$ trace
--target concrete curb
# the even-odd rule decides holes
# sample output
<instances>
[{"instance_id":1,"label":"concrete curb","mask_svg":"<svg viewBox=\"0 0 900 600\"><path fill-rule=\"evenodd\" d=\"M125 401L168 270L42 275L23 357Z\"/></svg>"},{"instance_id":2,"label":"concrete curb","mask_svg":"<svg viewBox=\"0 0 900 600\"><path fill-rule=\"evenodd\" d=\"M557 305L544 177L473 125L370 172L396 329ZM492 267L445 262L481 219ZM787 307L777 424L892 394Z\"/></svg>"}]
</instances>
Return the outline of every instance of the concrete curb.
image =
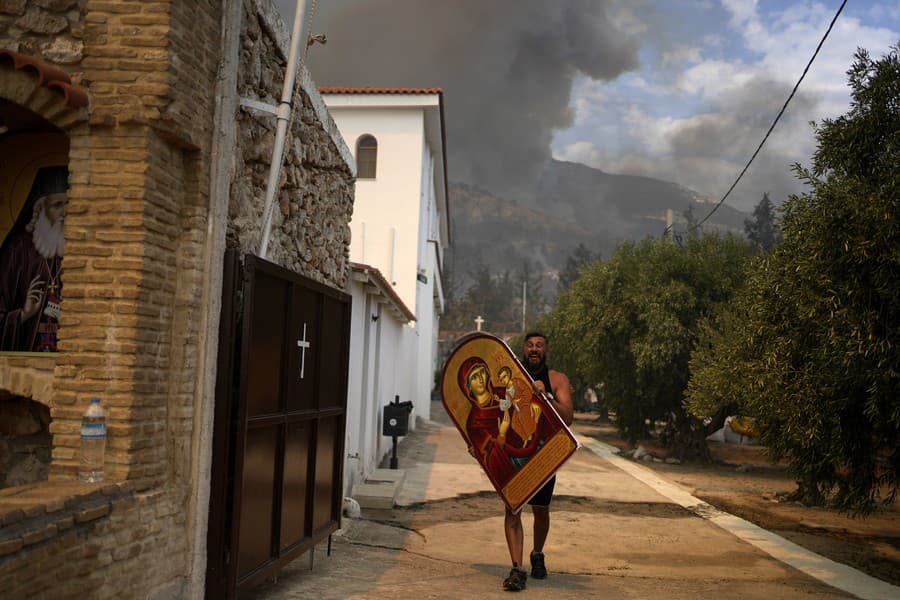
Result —
<instances>
[{"instance_id":1,"label":"concrete curb","mask_svg":"<svg viewBox=\"0 0 900 600\"><path fill-rule=\"evenodd\" d=\"M661 478L654 471L619 456L617 448L583 435L576 435L585 447L677 504L754 546L776 559L828 585L856 596L864 600L892 600L900 598L900 588L817 554L743 519L720 510L692 495L678 486Z\"/></svg>"}]
</instances>

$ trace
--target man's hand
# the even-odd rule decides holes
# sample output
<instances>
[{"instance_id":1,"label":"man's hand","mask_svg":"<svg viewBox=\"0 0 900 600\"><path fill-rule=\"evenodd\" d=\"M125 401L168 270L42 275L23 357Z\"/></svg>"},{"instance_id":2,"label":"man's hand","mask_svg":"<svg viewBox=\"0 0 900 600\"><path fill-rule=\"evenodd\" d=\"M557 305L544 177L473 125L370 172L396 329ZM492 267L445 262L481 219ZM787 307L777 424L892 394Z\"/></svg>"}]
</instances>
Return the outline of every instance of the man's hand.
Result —
<instances>
[{"instance_id":1,"label":"man's hand","mask_svg":"<svg viewBox=\"0 0 900 600\"><path fill-rule=\"evenodd\" d=\"M469 445L467 449L469 453L474 459L479 460L479 457L476 450L474 446Z\"/></svg>"},{"instance_id":2,"label":"man's hand","mask_svg":"<svg viewBox=\"0 0 900 600\"><path fill-rule=\"evenodd\" d=\"M39 311L44 294L44 283L39 274L31 282L28 289L24 305L21 314L21 321L24 322L30 319Z\"/></svg>"}]
</instances>

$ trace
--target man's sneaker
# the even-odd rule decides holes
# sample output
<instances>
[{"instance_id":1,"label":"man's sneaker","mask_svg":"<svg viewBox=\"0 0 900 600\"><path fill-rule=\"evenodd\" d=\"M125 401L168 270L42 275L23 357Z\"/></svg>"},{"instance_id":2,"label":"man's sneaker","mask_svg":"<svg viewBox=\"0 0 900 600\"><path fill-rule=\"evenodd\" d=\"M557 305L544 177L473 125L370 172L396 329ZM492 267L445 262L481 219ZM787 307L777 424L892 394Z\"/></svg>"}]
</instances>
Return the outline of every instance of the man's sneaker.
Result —
<instances>
[{"instance_id":1,"label":"man's sneaker","mask_svg":"<svg viewBox=\"0 0 900 600\"><path fill-rule=\"evenodd\" d=\"M547 575L544 559L544 555L542 552L532 551L530 555L530 561L532 566L531 575L536 579L544 579Z\"/></svg>"},{"instance_id":2,"label":"man's sneaker","mask_svg":"<svg viewBox=\"0 0 900 600\"><path fill-rule=\"evenodd\" d=\"M510 572L509 576L503 581L503 589L509 591L520 591L526 588L527 575L526 571L517 567L513 567Z\"/></svg>"}]
</instances>

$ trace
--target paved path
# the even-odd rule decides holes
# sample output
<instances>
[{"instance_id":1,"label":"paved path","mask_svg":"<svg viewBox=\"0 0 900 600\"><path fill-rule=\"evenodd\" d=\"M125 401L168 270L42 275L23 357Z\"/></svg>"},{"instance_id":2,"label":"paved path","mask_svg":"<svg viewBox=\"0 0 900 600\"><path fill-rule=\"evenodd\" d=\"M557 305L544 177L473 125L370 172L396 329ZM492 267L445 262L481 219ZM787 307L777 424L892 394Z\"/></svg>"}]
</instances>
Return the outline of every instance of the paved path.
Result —
<instances>
[{"instance_id":1,"label":"paved path","mask_svg":"<svg viewBox=\"0 0 900 600\"><path fill-rule=\"evenodd\" d=\"M693 599L704 598L777 600L803 598L854 598L793 568L683 507L585 447L580 449L560 471L551 517L551 533L545 550L550 577L542 581L529 579L527 589L520 595L553 598ZM332 557L326 557L323 543L316 551L314 569L305 555L284 569L276 582L269 582L246 596L256 600L282 598L485 598L508 596L500 586L510 567L502 527L503 505L476 463L468 455L456 429L443 423L423 423L400 444L400 467L408 473L396 510L365 513L362 519L345 519L340 535L335 536ZM525 511L526 554L530 548L531 518Z\"/></svg>"}]
</instances>

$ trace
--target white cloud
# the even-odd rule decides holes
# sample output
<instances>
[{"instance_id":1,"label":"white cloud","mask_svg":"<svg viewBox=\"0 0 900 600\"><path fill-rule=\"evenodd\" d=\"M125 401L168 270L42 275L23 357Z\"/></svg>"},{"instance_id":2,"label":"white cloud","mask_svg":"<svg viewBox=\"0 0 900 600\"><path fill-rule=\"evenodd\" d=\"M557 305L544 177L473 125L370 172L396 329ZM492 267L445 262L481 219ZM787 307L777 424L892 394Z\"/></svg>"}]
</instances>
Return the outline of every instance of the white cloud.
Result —
<instances>
[{"instance_id":1,"label":"white cloud","mask_svg":"<svg viewBox=\"0 0 900 600\"><path fill-rule=\"evenodd\" d=\"M731 25L735 27L743 26L747 22L755 18L756 14L756 10L758 2L755 0L722 0L722 4L731 14Z\"/></svg>"},{"instance_id":2,"label":"white cloud","mask_svg":"<svg viewBox=\"0 0 900 600\"><path fill-rule=\"evenodd\" d=\"M757 3L749 0L722 0L723 6L731 13L731 27L740 34L746 49L761 56L755 66L765 71L774 80L795 83L799 78L834 16L835 8L815 2L796 3L764 15L758 14ZM804 89L825 94L840 94L843 98L847 98L846 78L845 73L858 46L864 46L874 55L883 54L898 38L898 33L885 27L863 24L858 17L848 15L846 9L838 19L803 82Z\"/></svg>"},{"instance_id":3,"label":"white cloud","mask_svg":"<svg viewBox=\"0 0 900 600\"><path fill-rule=\"evenodd\" d=\"M645 8L646 1L642 0L618 0L610 4L609 11L610 21L621 31L630 35L636 35L646 33L648 29L646 21L640 16Z\"/></svg>"},{"instance_id":4,"label":"white cloud","mask_svg":"<svg viewBox=\"0 0 900 600\"><path fill-rule=\"evenodd\" d=\"M627 88L630 93L637 92L649 95L658 96L667 96L671 94L672 89L658 78L650 78L639 73L627 73L619 78L620 83Z\"/></svg>"},{"instance_id":5,"label":"white cloud","mask_svg":"<svg viewBox=\"0 0 900 600\"><path fill-rule=\"evenodd\" d=\"M629 138L636 145L652 156L663 156L670 151L670 136L679 126L680 121L671 117L653 117L635 105L628 107L623 116L624 123L627 127L627 134Z\"/></svg>"},{"instance_id":6,"label":"white cloud","mask_svg":"<svg viewBox=\"0 0 900 600\"><path fill-rule=\"evenodd\" d=\"M713 100L743 87L746 83L759 75L759 69L742 64L738 61L730 62L719 60L705 60L687 69L675 79L674 86L679 92L695 95L707 100Z\"/></svg>"},{"instance_id":7,"label":"white cloud","mask_svg":"<svg viewBox=\"0 0 900 600\"><path fill-rule=\"evenodd\" d=\"M663 51L662 62L664 67L684 63L694 64L701 62L701 48L678 44L670 50Z\"/></svg>"},{"instance_id":8,"label":"white cloud","mask_svg":"<svg viewBox=\"0 0 900 600\"><path fill-rule=\"evenodd\" d=\"M707 34L702 37L701 40L704 47L717 48L723 45L724 39L720 34Z\"/></svg>"},{"instance_id":9,"label":"white cloud","mask_svg":"<svg viewBox=\"0 0 900 600\"><path fill-rule=\"evenodd\" d=\"M613 82L603 82L604 97L601 103L579 98L590 88L577 89L580 128L563 136L571 143L556 147L555 157L580 162L610 172L643 175L675 181L717 201L727 190L756 149L806 65L834 15L836 7L811 0L791 3L762 3L752 0L718 0L726 15L728 29L695 37L694 42L676 41L660 52L657 64L646 63L640 71L624 74ZM847 111L849 96L846 74L858 45L866 48L874 58L884 54L900 37L887 26L900 18L900 6L879 5L842 13L794 98L728 202L742 209L751 209L765 191L777 202L803 188L789 168L795 162L808 165L816 144L809 122L837 116ZM874 13L885 16L882 20L869 20Z\"/></svg>"},{"instance_id":10,"label":"white cloud","mask_svg":"<svg viewBox=\"0 0 900 600\"><path fill-rule=\"evenodd\" d=\"M581 162L608 172L642 175L673 181L686 186L707 197L718 200L739 174L763 138L789 88L785 85L749 71L741 85L732 84L727 91L708 99L703 110L681 118L651 114L635 103L616 109L617 119L602 136L592 135L589 142L583 138L557 149L555 156L560 159ZM770 192L774 201L783 200L788 194L798 192L802 187L790 171L790 165L796 162L807 163L814 147L812 131L807 122L820 108L814 98L802 92L795 97L792 112L785 115L729 200L730 204L745 210L751 209L764 192Z\"/></svg>"}]
</instances>

